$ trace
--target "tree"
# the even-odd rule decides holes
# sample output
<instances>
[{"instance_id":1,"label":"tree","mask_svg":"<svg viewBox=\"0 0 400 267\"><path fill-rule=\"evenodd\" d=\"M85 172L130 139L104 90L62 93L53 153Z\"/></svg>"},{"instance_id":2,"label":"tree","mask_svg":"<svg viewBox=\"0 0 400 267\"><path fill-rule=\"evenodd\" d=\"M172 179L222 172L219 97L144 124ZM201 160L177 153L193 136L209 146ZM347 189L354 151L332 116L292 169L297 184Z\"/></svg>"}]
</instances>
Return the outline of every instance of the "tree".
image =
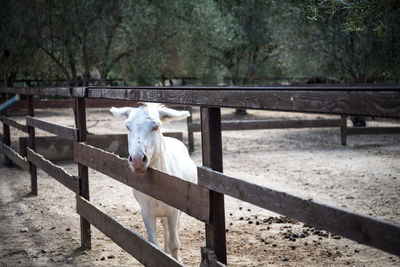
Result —
<instances>
[{"instance_id":1,"label":"tree","mask_svg":"<svg viewBox=\"0 0 400 267\"><path fill-rule=\"evenodd\" d=\"M318 0L316 1L311 1L308 6L310 19L317 20L325 13L331 16L338 16L342 17L342 21L345 31L356 32L362 32L369 29L377 33L379 38L385 30L389 30L392 28L396 28L399 30L398 18L399 14L400 2L395 0L352 0L348 1L328 0Z\"/></svg>"},{"instance_id":2,"label":"tree","mask_svg":"<svg viewBox=\"0 0 400 267\"><path fill-rule=\"evenodd\" d=\"M6 65L8 76L9 86L12 86L13 80L14 82L19 75L25 78L46 79L53 79L58 77L61 73L57 71L57 67L52 60L49 60L48 58L39 47L36 42L32 42L32 37L34 29L31 25L31 17L29 14L30 10L27 6L25 1L0 1L0 30L2 38L0 40L0 50L6 50L10 51L10 55L6 61Z\"/></svg>"},{"instance_id":3,"label":"tree","mask_svg":"<svg viewBox=\"0 0 400 267\"><path fill-rule=\"evenodd\" d=\"M308 6L309 13L309 17L317 28L317 33L312 40L315 50L321 51L323 55L324 68L329 71L339 76L346 82L374 82L399 77L400 71L400 44L398 39L400 28L400 13L398 1L386 1L362 0L360 1L312 1L312 5Z\"/></svg>"},{"instance_id":4,"label":"tree","mask_svg":"<svg viewBox=\"0 0 400 267\"><path fill-rule=\"evenodd\" d=\"M197 8L198 27L196 31L198 35L197 40L206 45L210 58L225 67L233 85L244 85L253 84L256 77L268 61L274 59L274 54L278 46L274 38L272 20L274 5L274 1L229 1L219 0L217 1L206 1L202 2L202 6Z\"/></svg>"}]
</instances>

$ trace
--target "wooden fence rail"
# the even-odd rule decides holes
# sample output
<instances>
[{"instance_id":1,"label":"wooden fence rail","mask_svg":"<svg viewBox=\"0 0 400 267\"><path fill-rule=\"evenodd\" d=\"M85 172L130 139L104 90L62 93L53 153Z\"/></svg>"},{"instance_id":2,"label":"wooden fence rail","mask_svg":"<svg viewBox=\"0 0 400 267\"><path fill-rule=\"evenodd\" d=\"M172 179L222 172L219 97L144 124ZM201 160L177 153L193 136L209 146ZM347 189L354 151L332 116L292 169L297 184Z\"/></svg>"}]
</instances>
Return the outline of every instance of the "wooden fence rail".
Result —
<instances>
[{"instance_id":1,"label":"wooden fence rail","mask_svg":"<svg viewBox=\"0 0 400 267\"><path fill-rule=\"evenodd\" d=\"M155 169L149 168L143 175L134 174L129 167L127 159L123 159L116 155L91 146L80 143L74 143L74 157L75 161L107 175L112 178L122 183L164 202L169 205L173 206L190 215L202 221L209 222L209 192L204 188L190 182L166 174Z\"/></svg>"},{"instance_id":2,"label":"wooden fence rail","mask_svg":"<svg viewBox=\"0 0 400 267\"><path fill-rule=\"evenodd\" d=\"M2 115L1 120L2 122L10 126L22 131L26 133L28 133L28 127L25 125L21 124L14 120L9 117L3 116Z\"/></svg>"},{"instance_id":3,"label":"wooden fence rail","mask_svg":"<svg viewBox=\"0 0 400 267\"><path fill-rule=\"evenodd\" d=\"M2 143L0 147L0 152L4 154L7 157L13 162L17 164L19 166L24 170L29 171L29 162L17 152L15 151L11 148L3 143Z\"/></svg>"},{"instance_id":4,"label":"wooden fence rail","mask_svg":"<svg viewBox=\"0 0 400 267\"><path fill-rule=\"evenodd\" d=\"M109 237L117 244L126 251L133 256L140 262L146 266L152 266L156 267L161 266L184 266L173 258L152 244L136 233L125 227L109 215L100 210L84 198L77 196L77 213L86 219L91 224L95 226L99 230Z\"/></svg>"},{"instance_id":5,"label":"wooden fence rail","mask_svg":"<svg viewBox=\"0 0 400 267\"><path fill-rule=\"evenodd\" d=\"M26 124L29 126L43 130L61 137L65 139L73 141L77 140L78 132L78 130L74 128L59 125L35 118L28 116L26 116Z\"/></svg>"},{"instance_id":6,"label":"wooden fence rail","mask_svg":"<svg viewBox=\"0 0 400 267\"><path fill-rule=\"evenodd\" d=\"M102 98L173 104L202 106L209 107L245 108L325 114L351 115L400 118L400 86L376 86L366 85L348 86L328 85L326 86L281 86L259 87L166 87L90 87L60 88L0 88L0 93L11 94L75 97Z\"/></svg>"},{"instance_id":7,"label":"wooden fence rail","mask_svg":"<svg viewBox=\"0 0 400 267\"><path fill-rule=\"evenodd\" d=\"M198 184L212 190L238 199L258 206L271 211L282 214L300 221L348 238L367 245L372 246L393 254L400 255L400 225L398 225L355 213L316 202L310 199L306 199L258 185L239 179L231 177L204 167L198 167Z\"/></svg>"},{"instance_id":8,"label":"wooden fence rail","mask_svg":"<svg viewBox=\"0 0 400 267\"><path fill-rule=\"evenodd\" d=\"M346 127L345 134L348 135L371 135L390 134L400 134L400 127L352 127L348 127L347 129Z\"/></svg>"},{"instance_id":9,"label":"wooden fence rail","mask_svg":"<svg viewBox=\"0 0 400 267\"><path fill-rule=\"evenodd\" d=\"M41 155L33 151L32 149L28 148L27 151L27 159L41 169L54 178L59 182L69 189L76 193L80 192L79 191L79 179L76 177L66 172L63 168L56 165L47 160Z\"/></svg>"},{"instance_id":10,"label":"wooden fence rail","mask_svg":"<svg viewBox=\"0 0 400 267\"><path fill-rule=\"evenodd\" d=\"M346 120L342 119L309 119L305 120L248 120L244 121L240 120L230 121L221 121L221 130L225 131L240 130L248 130L271 129L294 128L302 128L325 127L340 127L345 126ZM201 131L201 123L192 123L189 127L189 131L197 132Z\"/></svg>"},{"instance_id":11,"label":"wooden fence rail","mask_svg":"<svg viewBox=\"0 0 400 267\"><path fill-rule=\"evenodd\" d=\"M226 131L252 130L269 129L277 129L300 128L307 128L330 127L340 127L341 131L341 135L342 145L346 144L346 138L344 129L346 128L347 118L343 118L339 119L305 119L307 120L300 119L292 120L294 119L276 120L243 120L221 121L221 130ZM188 121L188 133L189 151L192 152L194 151L194 143L193 132L201 132L201 123L193 123L192 121Z\"/></svg>"},{"instance_id":12,"label":"wooden fence rail","mask_svg":"<svg viewBox=\"0 0 400 267\"><path fill-rule=\"evenodd\" d=\"M388 252L400 256L400 225L385 222L375 218L354 213L246 182L223 174L221 129L233 129L233 124L221 124L220 107L245 108L285 111L400 118L400 86L373 87L369 86L355 86L349 87L325 86L323 87L276 87L250 88L244 87L230 88L210 87L176 88L144 87L116 87L38 88L1 88L0 93L7 94L13 93L24 94L28 96L27 130L29 134L29 147L26 159L10 148L8 127L26 128L7 117L6 112L2 112L3 130L3 140L0 151L13 161L20 165L31 174L32 193L36 195L36 167L40 167L68 188L77 193L77 211L81 218L81 244L83 248L90 248L91 244L90 225L94 225L142 263L149 266L182 266L178 262L124 226L89 202L89 184L88 167L95 169L123 183L169 204L204 222L206 227L206 249L202 249L203 263L210 266L223 266L226 262L226 249L224 195L228 195L316 226ZM87 140L85 102L86 98L99 99L113 99L187 105L196 105L201 107L201 122L203 167L198 167L199 181L197 185L152 169L142 176L135 175L130 171L126 160L97 148L84 144ZM35 128L39 128L70 140L74 141L74 158L78 165L78 177L73 176L47 160L35 151ZM74 97L76 129L47 122L34 118L34 95ZM242 129L255 129L268 125L273 128L274 123L265 121L244 124ZM338 126L342 127L343 120L337 120Z\"/></svg>"},{"instance_id":13,"label":"wooden fence rail","mask_svg":"<svg viewBox=\"0 0 400 267\"><path fill-rule=\"evenodd\" d=\"M35 98L34 101L34 109L49 109L70 108L74 108L75 106L74 100L70 99L42 100ZM96 99L86 99L86 108L103 108L112 106L116 107L135 106L135 105L132 101L122 100L97 99ZM21 100L11 107L14 110L22 110L26 108L26 100Z\"/></svg>"}]
</instances>

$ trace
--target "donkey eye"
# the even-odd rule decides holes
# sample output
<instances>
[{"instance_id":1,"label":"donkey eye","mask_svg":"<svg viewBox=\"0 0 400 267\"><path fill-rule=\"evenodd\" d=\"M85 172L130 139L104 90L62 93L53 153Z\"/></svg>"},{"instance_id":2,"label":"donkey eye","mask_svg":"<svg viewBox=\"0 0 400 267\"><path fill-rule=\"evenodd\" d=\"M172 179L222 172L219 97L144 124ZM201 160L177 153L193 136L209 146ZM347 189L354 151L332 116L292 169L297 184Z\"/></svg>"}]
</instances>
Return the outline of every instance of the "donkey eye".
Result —
<instances>
[{"instance_id":1,"label":"donkey eye","mask_svg":"<svg viewBox=\"0 0 400 267\"><path fill-rule=\"evenodd\" d=\"M130 131L130 128L126 125L125 125L128 131Z\"/></svg>"},{"instance_id":2,"label":"donkey eye","mask_svg":"<svg viewBox=\"0 0 400 267\"><path fill-rule=\"evenodd\" d=\"M152 130L153 131L157 131L159 128L159 126L157 125L153 127Z\"/></svg>"}]
</instances>

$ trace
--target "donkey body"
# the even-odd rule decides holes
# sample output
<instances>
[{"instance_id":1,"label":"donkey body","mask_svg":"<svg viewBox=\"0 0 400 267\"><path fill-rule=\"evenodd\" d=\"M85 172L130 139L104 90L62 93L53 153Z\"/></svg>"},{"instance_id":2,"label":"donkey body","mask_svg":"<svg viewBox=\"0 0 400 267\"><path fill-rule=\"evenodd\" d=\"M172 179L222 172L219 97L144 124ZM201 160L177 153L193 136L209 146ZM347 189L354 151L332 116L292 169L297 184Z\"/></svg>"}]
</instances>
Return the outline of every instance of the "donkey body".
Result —
<instances>
[{"instance_id":1,"label":"donkey body","mask_svg":"<svg viewBox=\"0 0 400 267\"><path fill-rule=\"evenodd\" d=\"M190 157L184 144L178 140L173 138L163 136L160 129L163 123L170 119L189 117L190 113L186 111L178 111L154 104L142 106L138 108L111 108L110 110L115 116L126 117L125 125L128 130L128 137L129 155L128 159L129 165L133 172L140 174L144 172L150 167L191 182L197 183L197 173L195 164ZM158 246L156 226L157 218L160 218L164 229L164 250L169 253L178 260L180 260L179 255L180 242L178 238L180 211L137 190L133 189L134 195L140 205L142 216L147 232L149 241Z\"/></svg>"}]
</instances>

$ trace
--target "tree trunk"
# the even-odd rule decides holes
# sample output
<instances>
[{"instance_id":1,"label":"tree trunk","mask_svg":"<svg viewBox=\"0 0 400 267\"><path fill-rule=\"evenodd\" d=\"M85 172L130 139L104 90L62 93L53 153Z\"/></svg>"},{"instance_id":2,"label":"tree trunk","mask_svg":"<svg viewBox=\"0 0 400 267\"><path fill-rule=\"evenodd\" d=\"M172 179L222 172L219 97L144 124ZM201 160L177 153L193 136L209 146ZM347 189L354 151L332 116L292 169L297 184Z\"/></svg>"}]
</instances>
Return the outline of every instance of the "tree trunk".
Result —
<instances>
[{"instance_id":1,"label":"tree trunk","mask_svg":"<svg viewBox=\"0 0 400 267\"><path fill-rule=\"evenodd\" d=\"M88 50L87 46L86 35L86 30L82 39L82 44L83 62L84 67L83 80L83 84L84 86L89 85L90 79L90 62Z\"/></svg>"},{"instance_id":2,"label":"tree trunk","mask_svg":"<svg viewBox=\"0 0 400 267\"><path fill-rule=\"evenodd\" d=\"M103 71L103 69L100 73L100 84L98 85L106 85L107 77L108 75L108 71Z\"/></svg>"},{"instance_id":3,"label":"tree trunk","mask_svg":"<svg viewBox=\"0 0 400 267\"><path fill-rule=\"evenodd\" d=\"M235 114L241 116L247 115L247 113L246 109L240 108L239 108L235 110ZM232 80L233 85L235 86L239 86L239 78L237 77L235 78L231 78Z\"/></svg>"}]
</instances>

